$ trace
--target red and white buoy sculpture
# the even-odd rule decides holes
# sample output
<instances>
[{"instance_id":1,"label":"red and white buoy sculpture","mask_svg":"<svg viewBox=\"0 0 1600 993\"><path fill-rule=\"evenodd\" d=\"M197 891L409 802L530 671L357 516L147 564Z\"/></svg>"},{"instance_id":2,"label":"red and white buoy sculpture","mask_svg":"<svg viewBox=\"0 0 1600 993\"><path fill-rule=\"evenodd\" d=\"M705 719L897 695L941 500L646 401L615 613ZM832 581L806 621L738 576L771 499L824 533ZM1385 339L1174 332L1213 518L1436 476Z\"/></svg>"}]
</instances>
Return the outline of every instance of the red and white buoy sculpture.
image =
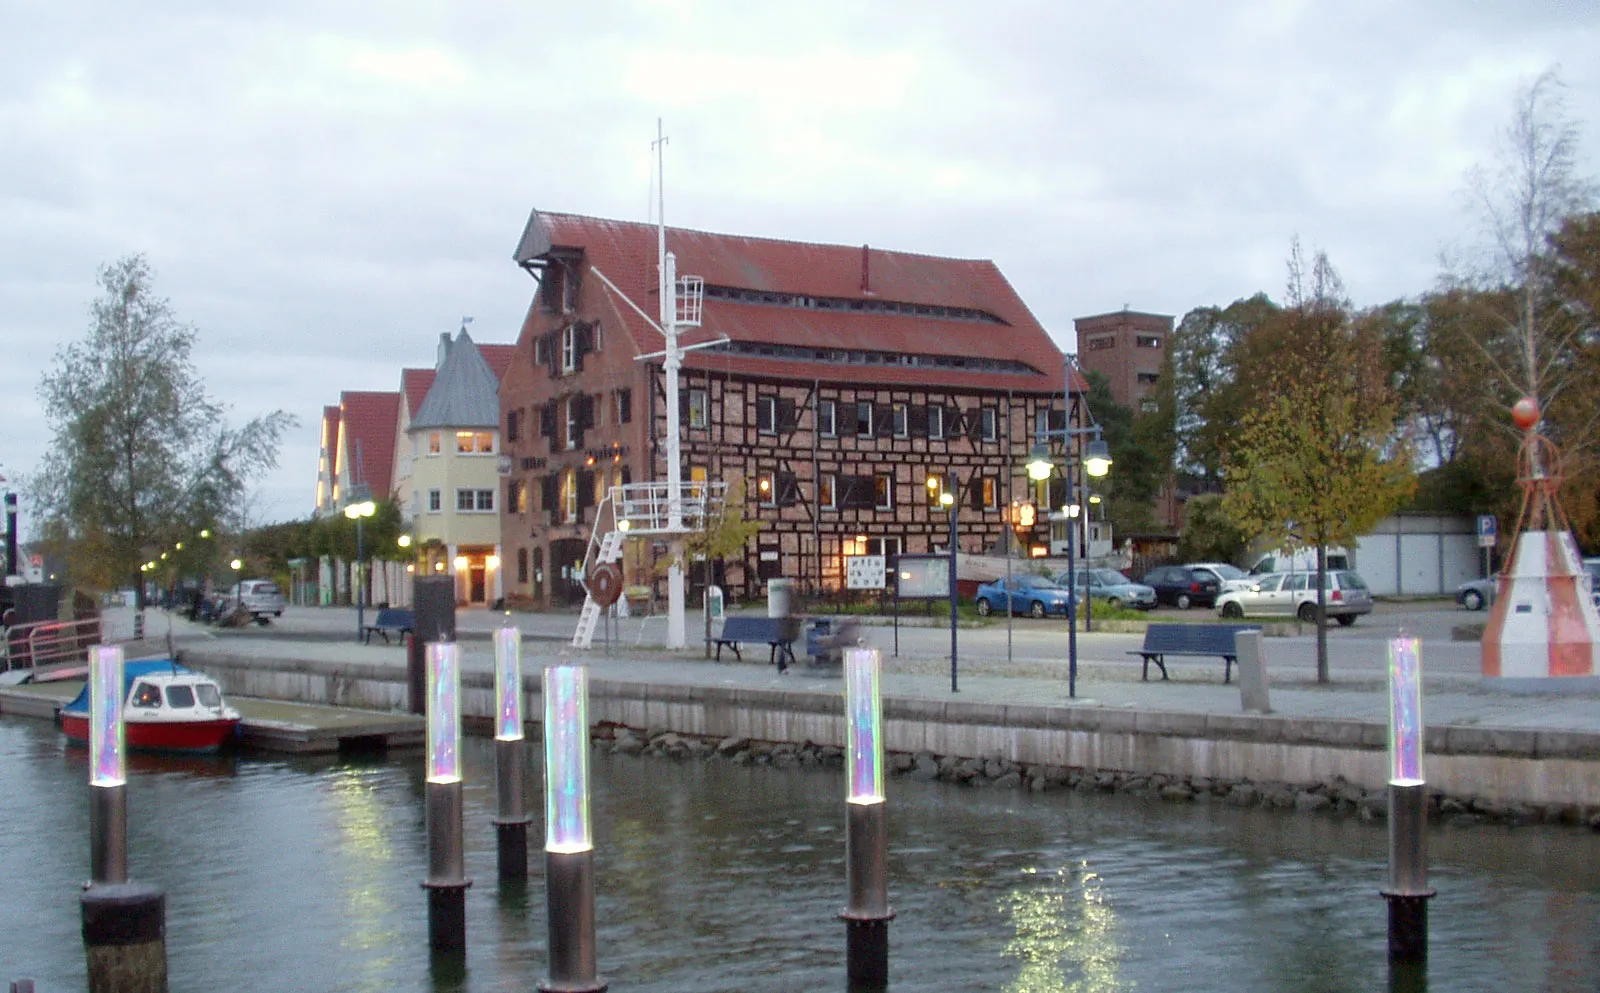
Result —
<instances>
[{"instance_id":1,"label":"red and white buoy sculpture","mask_svg":"<svg viewBox=\"0 0 1600 993\"><path fill-rule=\"evenodd\" d=\"M1560 455L1554 444L1536 430L1540 412L1535 399L1525 396L1512 407L1512 420L1525 433L1518 457L1523 501L1510 546L1512 555L1498 578L1497 593L1481 643L1482 675L1490 686L1543 693L1600 686L1596 668L1600 660L1600 616L1567 519L1559 503Z\"/></svg>"}]
</instances>

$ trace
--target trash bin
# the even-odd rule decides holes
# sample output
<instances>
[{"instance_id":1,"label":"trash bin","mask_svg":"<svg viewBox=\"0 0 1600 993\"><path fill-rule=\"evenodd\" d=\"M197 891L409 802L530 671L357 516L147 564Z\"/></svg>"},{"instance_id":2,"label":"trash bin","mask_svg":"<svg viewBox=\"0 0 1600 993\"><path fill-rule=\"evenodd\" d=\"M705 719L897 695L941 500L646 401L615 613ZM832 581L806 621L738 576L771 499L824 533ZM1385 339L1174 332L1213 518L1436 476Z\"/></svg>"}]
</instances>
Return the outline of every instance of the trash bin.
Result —
<instances>
[{"instance_id":1,"label":"trash bin","mask_svg":"<svg viewBox=\"0 0 1600 993\"><path fill-rule=\"evenodd\" d=\"M835 621L831 618L817 618L806 621L806 654L814 659L826 654L831 650L828 645L824 643L823 639L832 638L836 633Z\"/></svg>"},{"instance_id":2,"label":"trash bin","mask_svg":"<svg viewBox=\"0 0 1600 993\"><path fill-rule=\"evenodd\" d=\"M784 578L774 578L769 580L767 584L768 604L768 618L774 618L788 617L790 613L790 599L792 580Z\"/></svg>"}]
</instances>

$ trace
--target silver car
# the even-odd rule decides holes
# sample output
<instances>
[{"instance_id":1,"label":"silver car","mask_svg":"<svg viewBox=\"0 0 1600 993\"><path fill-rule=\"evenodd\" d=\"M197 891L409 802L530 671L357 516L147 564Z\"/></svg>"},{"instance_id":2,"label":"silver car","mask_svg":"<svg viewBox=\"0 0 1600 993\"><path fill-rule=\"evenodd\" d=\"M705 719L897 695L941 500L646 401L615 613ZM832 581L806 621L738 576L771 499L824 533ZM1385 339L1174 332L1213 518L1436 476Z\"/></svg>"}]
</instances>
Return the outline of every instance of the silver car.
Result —
<instances>
[{"instance_id":1,"label":"silver car","mask_svg":"<svg viewBox=\"0 0 1600 993\"><path fill-rule=\"evenodd\" d=\"M1294 616L1306 623L1316 622L1317 593L1315 573L1296 572L1261 575L1248 589L1226 592L1219 597L1217 608L1220 616L1233 619L1249 616ZM1352 570L1331 570L1326 573L1325 604L1327 615L1346 627L1354 624L1358 616L1372 612L1373 603L1370 591L1362 578Z\"/></svg>"},{"instance_id":2,"label":"silver car","mask_svg":"<svg viewBox=\"0 0 1600 993\"><path fill-rule=\"evenodd\" d=\"M234 585L220 602L218 613L225 616L236 611L235 600L239 604L238 608L250 614L258 624L265 625L270 617L281 617L286 605L282 590L276 583L269 580L245 580Z\"/></svg>"},{"instance_id":3,"label":"silver car","mask_svg":"<svg viewBox=\"0 0 1600 993\"><path fill-rule=\"evenodd\" d=\"M1141 610L1153 610L1156 606L1156 593L1153 587L1134 582L1118 570L1107 568L1087 568L1075 572L1076 583L1086 596L1107 602L1113 608L1125 606ZM1064 587L1067 583L1067 574L1062 572L1053 577Z\"/></svg>"}]
</instances>

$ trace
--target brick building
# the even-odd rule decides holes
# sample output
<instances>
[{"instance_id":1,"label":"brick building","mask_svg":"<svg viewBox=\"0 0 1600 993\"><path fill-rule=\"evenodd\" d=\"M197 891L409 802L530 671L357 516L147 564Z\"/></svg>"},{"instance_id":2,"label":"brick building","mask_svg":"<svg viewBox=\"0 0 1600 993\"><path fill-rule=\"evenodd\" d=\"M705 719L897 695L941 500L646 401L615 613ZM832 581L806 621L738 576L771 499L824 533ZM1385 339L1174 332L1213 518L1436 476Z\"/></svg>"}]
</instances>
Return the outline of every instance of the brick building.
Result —
<instances>
[{"instance_id":1,"label":"brick building","mask_svg":"<svg viewBox=\"0 0 1600 993\"><path fill-rule=\"evenodd\" d=\"M1099 372L1107 378L1113 397L1118 404L1138 411L1146 395L1157 381L1173 327L1172 316L1142 313L1126 310L1074 319L1078 345L1078 363L1084 372Z\"/></svg>"},{"instance_id":2,"label":"brick building","mask_svg":"<svg viewBox=\"0 0 1600 993\"><path fill-rule=\"evenodd\" d=\"M1063 356L993 262L669 229L665 238L680 273L704 278L703 323L682 336L681 345L727 340L686 354L680 382L680 429L685 481L743 481L746 515L764 522L742 562L730 564L722 583L752 595L766 578L785 576L812 590L841 587L845 555L943 551L950 519L929 497L930 474L959 493L959 543L963 552L991 549L1007 534L1009 504L1032 496L1023 466L1038 429L1064 427ZM662 336L629 304L658 315L657 228L642 224L534 211L514 256L539 282L500 390L504 451L512 458L502 517L507 595L560 603L582 600L576 580L607 486L665 479ZM648 582L661 547L636 539L623 562L628 583ZM1074 422L1080 383L1072 389Z\"/></svg>"}]
</instances>

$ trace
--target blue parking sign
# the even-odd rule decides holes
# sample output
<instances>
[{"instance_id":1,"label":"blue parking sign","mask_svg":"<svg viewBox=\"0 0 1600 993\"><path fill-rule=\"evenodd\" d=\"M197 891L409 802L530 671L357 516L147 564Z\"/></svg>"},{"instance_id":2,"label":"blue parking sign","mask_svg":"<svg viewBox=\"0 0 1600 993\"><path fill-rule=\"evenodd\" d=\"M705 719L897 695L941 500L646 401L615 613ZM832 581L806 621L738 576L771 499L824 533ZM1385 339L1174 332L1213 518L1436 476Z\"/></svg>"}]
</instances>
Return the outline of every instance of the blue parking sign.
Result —
<instances>
[{"instance_id":1,"label":"blue parking sign","mask_svg":"<svg viewBox=\"0 0 1600 993\"><path fill-rule=\"evenodd\" d=\"M1478 515L1477 520L1477 529L1478 543L1480 547L1492 547L1496 544L1497 534L1497 518L1493 515Z\"/></svg>"}]
</instances>

